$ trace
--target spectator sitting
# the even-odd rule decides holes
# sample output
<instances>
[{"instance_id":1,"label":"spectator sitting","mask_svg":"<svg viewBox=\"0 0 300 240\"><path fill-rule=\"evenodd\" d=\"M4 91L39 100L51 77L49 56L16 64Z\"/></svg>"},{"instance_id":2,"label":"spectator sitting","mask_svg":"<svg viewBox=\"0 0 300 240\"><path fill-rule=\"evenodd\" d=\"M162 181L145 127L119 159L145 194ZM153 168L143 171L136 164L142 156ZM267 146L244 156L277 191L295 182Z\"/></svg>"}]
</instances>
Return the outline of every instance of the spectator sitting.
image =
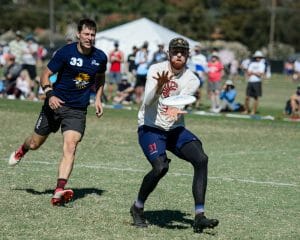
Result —
<instances>
[{"instance_id":1,"label":"spectator sitting","mask_svg":"<svg viewBox=\"0 0 300 240\"><path fill-rule=\"evenodd\" d=\"M287 115L291 115L292 118L300 118L300 85L298 85L297 88L296 93L292 95L288 101L286 102L285 113Z\"/></svg>"},{"instance_id":2,"label":"spectator sitting","mask_svg":"<svg viewBox=\"0 0 300 240\"><path fill-rule=\"evenodd\" d=\"M15 90L17 77L18 77L22 69L22 65L19 64L15 62L15 56L11 54L8 54L6 58L6 64L4 72L5 82L5 90L6 95L11 95L13 94Z\"/></svg>"},{"instance_id":3,"label":"spectator sitting","mask_svg":"<svg viewBox=\"0 0 300 240\"><path fill-rule=\"evenodd\" d=\"M240 103L236 103L235 100L237 93L237 92L234 85L232 80L226 80L226 81L220 93L221 107L220 111L224 112L231 111L242 111L244 110L242 105Z\"/></svg>"},{"instance_id":4,"label":"spectator sitting","mask_svg":"<svg viewBox=\"0 0 300 240\"><path fill-rule=\"evenodd\" d=\"M118 84L118 88L116 94L116 95L113 100L116 103L120 103L126 105L131 103L132 101L132 96L134 91L134 87L129 82L126 76L123 76L120 83Z\"/></svg>"},{"instance_id":5,"label":"spectator sitting","mask_svg":"<svg viewBox=\"0 0 300 240\"><path fill-rule=\"evenodd\" d=\"M34 100L35 95L34 94L32 91L34 84L31 80L30 76L27 70L22 70L16 81L16 87L14 93L15 98L17 98L23 100L25 99Z\"/></svg>"}]
</instances>

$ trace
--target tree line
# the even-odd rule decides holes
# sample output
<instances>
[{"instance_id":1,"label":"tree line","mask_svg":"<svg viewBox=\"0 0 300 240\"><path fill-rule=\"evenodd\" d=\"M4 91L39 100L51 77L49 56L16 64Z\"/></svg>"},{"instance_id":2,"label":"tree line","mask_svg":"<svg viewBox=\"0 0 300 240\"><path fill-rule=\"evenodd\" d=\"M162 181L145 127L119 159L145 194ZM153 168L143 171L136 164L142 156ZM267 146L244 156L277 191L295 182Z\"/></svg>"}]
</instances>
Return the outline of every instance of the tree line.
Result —
<instances>
[{"instance_id":1,"label":"tree line","mask_svg":"<svg viewBox=\"0 0 300 240\"><path fill-rule=\"evenodd\" d=\"M252 51L268 45L270 38L271 13L275 15L274 28L274 42L278 44L285 44L293 47L296 51L300 51L300 23L300 1L296 0L192 0L100 0L75 0L71 1L59 0L1 0L0 10L1 14L0 29L0 34L8 30L22 30L28 32L32 31L37 28L49 28L50 9L49 6L52 1L53 7L54 31L63 34L68 24L76 22L83 17L90 17L96 20L100 30L110 28L141 17L146 17L168 28L191 38L197 41L221 39L228 41L238 41L245 45ZM276 3L275 8L272 8L272 1Z\"/></svg>"}]
</instances>

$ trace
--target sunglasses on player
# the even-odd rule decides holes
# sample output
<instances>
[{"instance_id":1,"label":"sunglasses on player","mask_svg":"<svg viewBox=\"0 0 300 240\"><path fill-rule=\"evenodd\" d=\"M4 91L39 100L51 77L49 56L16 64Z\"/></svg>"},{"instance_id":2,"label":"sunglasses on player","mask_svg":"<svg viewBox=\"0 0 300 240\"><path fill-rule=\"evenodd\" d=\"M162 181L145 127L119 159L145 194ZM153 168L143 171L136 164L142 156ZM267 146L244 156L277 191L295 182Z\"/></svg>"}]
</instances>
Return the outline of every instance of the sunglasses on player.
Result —
<instances>
[{"instance_id":1,"label":"sunglasses on player","mask_svg":"<svg viewBox=\"0 0 300 240\"><path fill-rule=\"evenodd\" d=\"M187 56L189 52L188 49L184 48L173 48L169 50L170 54L171 55L175 56L176 55L179 53L184 56Z\"/></svg>"}]
</instances>

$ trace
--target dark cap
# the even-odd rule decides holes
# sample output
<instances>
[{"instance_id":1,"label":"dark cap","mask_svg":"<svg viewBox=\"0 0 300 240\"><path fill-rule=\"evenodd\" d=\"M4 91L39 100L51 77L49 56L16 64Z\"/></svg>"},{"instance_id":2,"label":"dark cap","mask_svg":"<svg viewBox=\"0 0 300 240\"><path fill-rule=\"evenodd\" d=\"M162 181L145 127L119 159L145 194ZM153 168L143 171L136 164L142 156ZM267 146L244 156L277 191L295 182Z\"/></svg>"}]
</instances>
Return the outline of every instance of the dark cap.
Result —
<instances>
[{"instance_id":1,"label":"dark cap","mask_svg":"<svg viewBox=\"0 0 300 240\"><path fill-rule=\"evenodd\" d=\"M176 38L175 38L170 41L169 45L169 49L174 48L182 48L189 49L189 43L184 39L180 37Z\"/></svg>"},{"instance_id":2,"label":"dark cap","mask_svg":"<svg viewBox=\"0 0 300 240\"><path fill-rule=\"evenodd\" d=\"M15 32L16 36L23 37L22 32L18 30Z\"/></svg>"}]
</instances>

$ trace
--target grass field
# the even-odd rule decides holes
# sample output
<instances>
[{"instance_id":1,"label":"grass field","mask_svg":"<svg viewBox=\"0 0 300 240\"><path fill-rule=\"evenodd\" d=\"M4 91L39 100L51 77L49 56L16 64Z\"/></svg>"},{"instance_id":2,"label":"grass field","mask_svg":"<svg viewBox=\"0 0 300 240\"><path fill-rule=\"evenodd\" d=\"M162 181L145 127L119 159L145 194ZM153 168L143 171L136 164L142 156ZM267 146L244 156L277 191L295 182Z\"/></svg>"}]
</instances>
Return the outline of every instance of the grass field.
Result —
<instances>
[{"instance_id":1,"label":"grass field","mask_svg":"<svg viewBox=\"0 0 300 240\"><path fill-rule=\"evenodd\" d=\"M300 123L282 121L282 112L286 99L295 90L295 84L285 82L278 77L266 82L260 108L260 114L277 116L275 121L264 121L227 118L223 117L207 117L190 114L186 116L186 126L200 137L203 142L205 150L209 157L209 174L206 204L207 217L216 217L221 221L218 227L200 235L193 233L191 226L193 219L193 202L191 190L192 174L191 166L170 154L172 161L169 172L149 198L145 210L147 219L152 225L146 229L137 229L131 225L129 209L136 196L141 181L149 166L138 145L136 132L137 124L136 111L106 109L102 119L97 119L94 115L94 109L89 107L86 134L78 149L75 167L68 185L75 191L75 199L66 207L59 208L50 206L50 200L56 181L58 160L61 156L62 139L60 133L51 136L39 151L29 152L19 165L14 168L8 167L6 161L10 153L21 144L25 137L31 132L42 103L18 101L0 100L0 179L1 183L0 212L0 239L115 239L129 240L136 239L216 239L233 240L231 239L273 240L300 239L300 156L299 151L300 131ZM238 86L241 102L243 97L245 83L240 82Z\"/></svg>"}]
</instances>

